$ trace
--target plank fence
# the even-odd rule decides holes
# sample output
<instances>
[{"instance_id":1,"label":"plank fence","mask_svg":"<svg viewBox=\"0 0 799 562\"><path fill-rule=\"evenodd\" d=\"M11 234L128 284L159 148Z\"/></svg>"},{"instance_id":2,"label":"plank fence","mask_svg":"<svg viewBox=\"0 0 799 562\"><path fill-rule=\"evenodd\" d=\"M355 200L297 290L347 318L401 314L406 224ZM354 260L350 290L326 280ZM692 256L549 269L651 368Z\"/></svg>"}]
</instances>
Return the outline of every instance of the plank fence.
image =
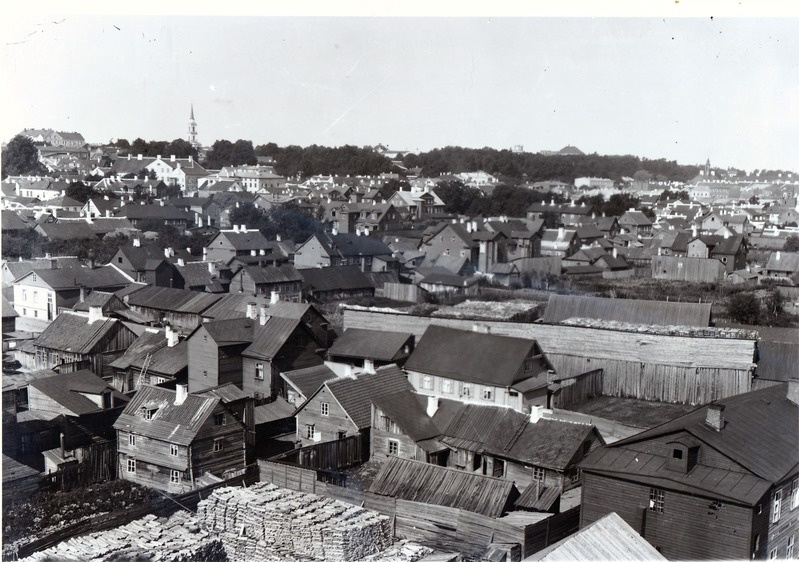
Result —
<instances>
[{"instance_id":1,"label":"plank fence","mask_svg":"<svg viewBox=\"0 0 799 562\"><path fill-rule=\"evenodd\" d=\"M560 408L567 409L581 404L591 399L602 395L603 387L603 369L597 369L578 375L574 377L556 380L559 388L553 392L552 401L552 408Z\"/></svg>"}]
</instances>

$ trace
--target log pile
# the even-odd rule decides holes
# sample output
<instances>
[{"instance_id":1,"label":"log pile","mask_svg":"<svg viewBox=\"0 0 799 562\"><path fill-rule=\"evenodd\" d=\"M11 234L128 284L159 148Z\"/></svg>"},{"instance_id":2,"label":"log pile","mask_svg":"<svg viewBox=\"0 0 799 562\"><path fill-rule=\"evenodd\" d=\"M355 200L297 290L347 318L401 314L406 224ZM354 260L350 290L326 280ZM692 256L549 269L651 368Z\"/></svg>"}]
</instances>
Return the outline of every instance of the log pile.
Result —
<instances>
[{"instance_id":1,"label":"log pile","mask_svg":"<svg viewBox=\"0 0 799 562\"><path fill-rule=\"evenodd\" d=\"M223 544L218 538L201 529L195 516L184 511L179 511L167 519L149 515L115 529L72 538L46 550L38 552L23 560L41 562L53 560L83 562L112 562L120 560L127 560L169 562L187 562L209 560L228 561Z\"/></svg>"},{"instance_id":2,"label":"log pile","mask_svg":"<svg viewBox=\"0 0 799 562\"><path fill-rule=\"evenodd\" d=\"M197 516L201 526L220 534L229 558L235 561L308 558L318 560L334 561L355 560L384 551L392 544L392 532L390 519L384 515L342 502L317 495L293 491L265 483L260 483L248 488L220 488L198 505Z\"/></svg>"}]
</instances>

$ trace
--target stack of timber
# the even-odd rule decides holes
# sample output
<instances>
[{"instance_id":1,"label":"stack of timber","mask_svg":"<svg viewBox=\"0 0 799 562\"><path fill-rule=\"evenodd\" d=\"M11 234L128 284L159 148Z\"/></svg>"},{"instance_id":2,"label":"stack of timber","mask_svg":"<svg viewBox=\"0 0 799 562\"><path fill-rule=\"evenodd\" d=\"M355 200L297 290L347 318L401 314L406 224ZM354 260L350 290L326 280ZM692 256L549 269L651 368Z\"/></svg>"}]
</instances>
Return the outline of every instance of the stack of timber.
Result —
<instances>
[{"instance_id":1,"label":"stack of timber","mask_svg":"<svg viewBox=\"0 0 799 562\"><path fill-rule=\"evenodd\" d=\"M260 483L248 488L225 488L217 490L207 499L199 503L197 516L202 525L220 534L230 560L237 561L302 558L332 561L355 560L384 551L393 543L391 520L386 516L355 506L316 495L287 490L271 484Z\"/></svg>"},{"instance_id":2,"label":"stack of timber","mask_svg":"<svg viewBox=\"0 0 799 562\"><path fill-rule=\"evenodd\" d=\"M201 529L194 515L184 511L179 511L166 520L150 515L115 529L72 538L46 550L38 552L23 560L33 562L41 562L54 560L82 562L86 561L109 562L119 560L135 560L143 562L150 560L162 562L182 562L188 560L203 560L228 561L222 542L207 531Z\"/></svg>"}]
</instances>

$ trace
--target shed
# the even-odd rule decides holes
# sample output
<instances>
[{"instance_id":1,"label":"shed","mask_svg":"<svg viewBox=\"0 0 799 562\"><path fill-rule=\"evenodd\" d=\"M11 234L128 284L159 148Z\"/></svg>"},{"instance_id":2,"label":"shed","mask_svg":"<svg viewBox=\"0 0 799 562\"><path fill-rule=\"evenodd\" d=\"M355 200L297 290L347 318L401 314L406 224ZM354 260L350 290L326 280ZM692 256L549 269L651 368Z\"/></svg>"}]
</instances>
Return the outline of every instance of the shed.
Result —
<instances>
[{"instance_id":1,"label":"shed","mask_svg":"<svg viewBox=\"0 0 799 562\"><path fill-rule=\"evenodd\" d=\"M707 327L711 325L711 303L672 302L625 299L600 298L595 297L551 294L544 315L544 323L554 324L569 318L590 318L651 325L681 325Z\"/></svg>"}]
</instances>

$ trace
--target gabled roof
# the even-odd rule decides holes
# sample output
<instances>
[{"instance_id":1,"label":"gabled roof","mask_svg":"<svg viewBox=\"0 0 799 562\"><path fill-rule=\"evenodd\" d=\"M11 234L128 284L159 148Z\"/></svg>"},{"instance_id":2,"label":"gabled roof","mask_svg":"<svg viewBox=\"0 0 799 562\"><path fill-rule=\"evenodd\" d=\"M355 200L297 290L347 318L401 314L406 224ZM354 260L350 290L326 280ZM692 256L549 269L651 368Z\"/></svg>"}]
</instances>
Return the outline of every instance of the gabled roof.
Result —
<instances>
[{"instance_id":1,"label":"gabled roof","mask_svg":"<svg viewBox=\"0 0 799 562\"><path fill-rule=\"evenodd\" d=\"M316 366L299 369L281 373L281 377L292 387L306 399L316 392L325 382L338 378L335 372L330 369L327 365L322 364Z\"/></svg>"},{"instance_id":2,"label":"gabled roof","mask_svg":"<svg viewBox=\"0 0 799 562\"><path fill-rule=\"evenodd\" d=\"M338 337L329 351L330 356L337 356L374 359L382 361L391 361L414 336L410 333L394 332L353 328L349 328L342 335Z\"/></svg>"},{"instance_id":3,"label":"gabled roof","mask_svg":"<svg viewBox=\"0 0 799 562\"><path fill-rule=\"evenodd\" d=\"M263 267L251 266L246 266L242 269L252 280L256 285L261 284L271 284L293 282L302 282L304 279L298 270L288 263L284 265Z\"/></svg>"},{"instance_id":4,"label":"gabled roof","mask_svg":"<svg viewBox=\"0 0 799 562\"><path fill-rule=\"evenodd\" d=\"M206 247L211 248L218 238L225 238L233 248L238 251L245 251L265 249L269 246L269 242L263 234L258 229L249 229L245 232L235 232L231 230L223 230L218 232L208 243Z\"/></svg>"},{"instance_id":5,"label":"gabled roof","mask_svg":"<svg viewBox=\"0 0 799 562\"><path fill-rule=\"evenodd\" d=\"M527 377L519 374L525 359L532 351L536 344L534 340L462 330L430 324L416 345L405 366L406 370L432 374L462 381L509 387L515 382Z\"/></svg>"},{"instance_id":6,"label":"gabled roof","mask_svg":"<svg viewBox=\"0 0 799 562\"><path fill-rule=\"evenodd\" d=\"M137 306L162 310L194 314L200 314L223 297L219 295L196 291L162 287L148 286L131 294L127 297L129 306Z\"/></svg>"},{"instance_id":7,"label":"gabled roof","mask_svg":"<svg viewBox=\"0 0 799 562\"><path fill-rule=\"evenodd\" d=\"M64 222L55 222L51 223L45 222L39 224L36 228L41 231L43 235L52 240L71 240L90 239L95 238L96 234L89 224L83 221L66 221Z\"/></svg>"},{"instance_id":8,"label":"gabled roof","mask_svg":"<svg viewBox=\"0 0 799 562\"><path fill-rule=\"evenodd\" d=\"M362 257L384 255L391 255L392 251L380 238L364 235L360 236L354 233L343 233L333 234L325 232L325 233L314 235L321 244L324 250L329 256L352 257Z\"/></svg>"},{"instance_id":9,"label":"gabled roof","mask_svg":"<svg viewBox=\"0 0 799 562\"><path fill-rule=\"evenodd\" d=\"M641 211L631 211L627 210L618 220L619 224L622 226L628 225L645 226L651 226L654 222Z\"/></svg>"},{"instance_id":10,"label":"gabled roof","mask_svg":"<svg viewBox=\"0 0 799 562\"><path fill-rule=\"evenodd\" d=\"M143 385L114 424L114 429L133 432L139 435L181 445L190 445L201 428L216 407L222 400L214 395L189 394L181 405L175 405L176 391L147 385ZM142 409L156 410L150 421L145 418L141 414Z\"/></svg>"},{"instance_id":11,"label":"gabled roof","mask_svg":"<svg viewBox=\"0 0 799 562\"><path fill-rule=\"evenodd\" d=\"M300 320L296 319L276 317L269 317L265 325L261 326L260 324L256 327L253 340L250 346L243 351L242 355L270 360L275 358L291 336L297 329L305 326Z\"/></svg>"},{"instance_id":12,"label":"gabled roof","mask_svg":"<svg viewBox=\"0 0 799 562\"><path fill-rule=\"evenodd\" d=\"M88 288L96 289L123 286L133 281L114 266L103 266L96 268L88 268L78 267L52 270L48 269L36 270L24 275L16 280L15 283L24 283L26 278L34 274L38 276L42 281L55 290L80 287L82 285Z\"/></svg>"},{"instance_id":13,"label":"gabled roof","mask_svg":"<svg viewBox=\"0 0 799 562\"><path fill-rule=\"evenodd\" d=\"M225 295L213 305L202 313L203 318L212 318L218 320L245 317L248 303L254 303L256 307L267 306L267 315L291 318L304 318L314 308L312 304L304 303L295 303L281 300L271 304L269 295L252 295L237 293L230 293Z\"/></svg>"},{"instance_id":14,"label":"gabled roof","mask_svg":"<svg viewBox=\"0 0 799 562\"><path fill-rule=\"evenodd\" d=\"M142 369L147 355L151 355L148 371L169 375L175 375L188 367L188 343L184 340L180 341L173 347L168 347L164 329L153 333L148 329L141 335L134 342L125 352L125 353L110 364L111 367L124 370L133 367Z\"/></svg>"},{"instance_id":15,"label":"gabled roof","mask_svg":"<svg viewBox=\"0 0 799 562\"><path fill-rule=\"evenodd\" d=\"M160 220L182 220L191 221L193 216L188 212L178 209L170 204L149 204L141 205L129 204L119 208L116 212L114 216L137 220L153 219Z\"/></svg>"},{"instance_id":16,"label":"gabled roof","mask_svg":"<svg viewBox=\"0 0 799 562\"><path fill-rule=\"evenodd\" d=\"M406 390L402 390L372 398L372 404L398 425L410 438L417 442L435 438L441 434L440 430L426 412L428 397Z\"/></svg>"},{"instance_id":17,"label":"gabled roof","mask_svg":"<svg viewBox=\"0 0 799 562\"><path fill-rule=\"evenodd\" d=\"M83 394L100 395L107 392L114 394L114 399L118 400L117 404L127 400L125 396L115 390L99 377L89 370L85 369L67 373L62 373L55 376L31 380L27 385L42 393L55 402L70 415L78 416L104 409Z\"/></svg>"},{"instance_id":18,"label":"gabled roof","mask_svg":"<svg viewBox=\"0 0 799 562\"><path fill-rule=\"evenodd\" d=\"M1 213L2 218L1 219L3 231L27 230L31 229L34 225L31 225L26 221L22 219L19 214L13 211L4 209Z\"/></svg>"},{"instance_id":19,"label":"gabled roof","mask_svg":"<svg viewBox=\"0 0 799 562\"><path fill-rule=\"evenodd\" d=\"M91 306L105 307L114 300L119 300L113 292L93 291L81 302L79 302L73 306L73 310L78 311L83 311L88 312Z\"/></svg>"},{"instance_id":20,"label":"gabled roof","mask_svg":"<svg viewBox=\"0 0 799 562\"><path fill-rule=\"evenodd\" d=\"M201 287L207 292L224 292L221 290L216 290L216 286L219 281L219 275L217 275L215 267L213 273L209 271L208 265L215 262L190 262L182 264L173 264L183 279L186 287ZM217 262L215 265L221 264L221 262Z\"/></svg>"},{"instance_id":21,"label":"gabled roof","mask_svg":"<svg viewBox=\"0 0 799 562\"><path fill-rule=\"evenodd\" d=\"M505 456L524 463L560 471L564 471L580 449L582 444L595 430L592 425L566 422L554 420L541 419L535 423L527 423L510 448L505 452Z\"/></svg>"},{"instance_id":22,"label":"gabled roof","mask_svg":"<svg viewBox=\"0 0 799 562\"><path fill-rule=\"evenodd\" d=\"M378 368L374 374L362 374L352 378L338 378L323 384L339 403L352 422L361 430L371 426L371 399L387 394L403 390L412 391L413 389L406 376L397 366L392 364Z\"/></svg>"},{"instance_id":23,"label":"gabled roof","mask_svg":"<svg viewBox=\"0 0 799 562\"><path fill-rule=\"evenodd\" d=\"M606 298L551 294L544 315L544 322L550 324L558 323L569 318L590 318L640 324L657 325L679 325L709 327L711 319L711 303L689 303Z\"/></svg>"},{"instance_id":24,"label":"gabled roof","mask_svg":"<svg viewBox=\"0 0 799 562\"><path fill-rule=\"evenodd\" d=\"M118 320L106 318L89 323L87 314L69 311L62 311L33 342L36 347L41 347L79 354L88 354L107 334L116 329L126 329Z\"/></svg>"},{"instance_id":25,"label":"gabled roof","mask_svg":"<svg viewBox=\"0 0 799 562\"><path fill-rule=\"evenodd\" d=\"M697 490L724 497L751 505L759 501L770 487L796 471L799 464L799 406L786 398L787 384L780 384L719 400L714 403L724 406L723 414L724 426L719 432L705 424L708 405L678 418L595 451L582 462L583 469L623 474L627 478L662 480L670 486L688 490ZM697 464L687 475L665 469L666 456L641 453L631 449L630 445L648 441L662 441L684 432L730 459L749 472L734 471ZM639 461L631 462L634 456Z\"/></svg>"},{"instance_id":26,"label":"gabled roof","mask_svg":"<svg viewBox=\"0 0 799 562\"><path fill-rule=\"evenodd\" d=\"M464 403L456 401L442 400L433 420L440 429L443 442L452 447L481 453L486 452L505 457L521 433L529 423L529 416L512 409L493 406Z\"/></svg>"},{"instance_id":27,"label":"gabled roof","mask_svg":"<svg viewBox=\"0 0 799 562\"><path fill-rule=\"evenodd\" d=\"M449 507L477 513L489 517L499 517L520 494L512 481L482 475L460 470L447 468L422 462L391 456L384 464L370 487L369 492L379 495L408 501Z\"/></svg>"}]
</instances>

